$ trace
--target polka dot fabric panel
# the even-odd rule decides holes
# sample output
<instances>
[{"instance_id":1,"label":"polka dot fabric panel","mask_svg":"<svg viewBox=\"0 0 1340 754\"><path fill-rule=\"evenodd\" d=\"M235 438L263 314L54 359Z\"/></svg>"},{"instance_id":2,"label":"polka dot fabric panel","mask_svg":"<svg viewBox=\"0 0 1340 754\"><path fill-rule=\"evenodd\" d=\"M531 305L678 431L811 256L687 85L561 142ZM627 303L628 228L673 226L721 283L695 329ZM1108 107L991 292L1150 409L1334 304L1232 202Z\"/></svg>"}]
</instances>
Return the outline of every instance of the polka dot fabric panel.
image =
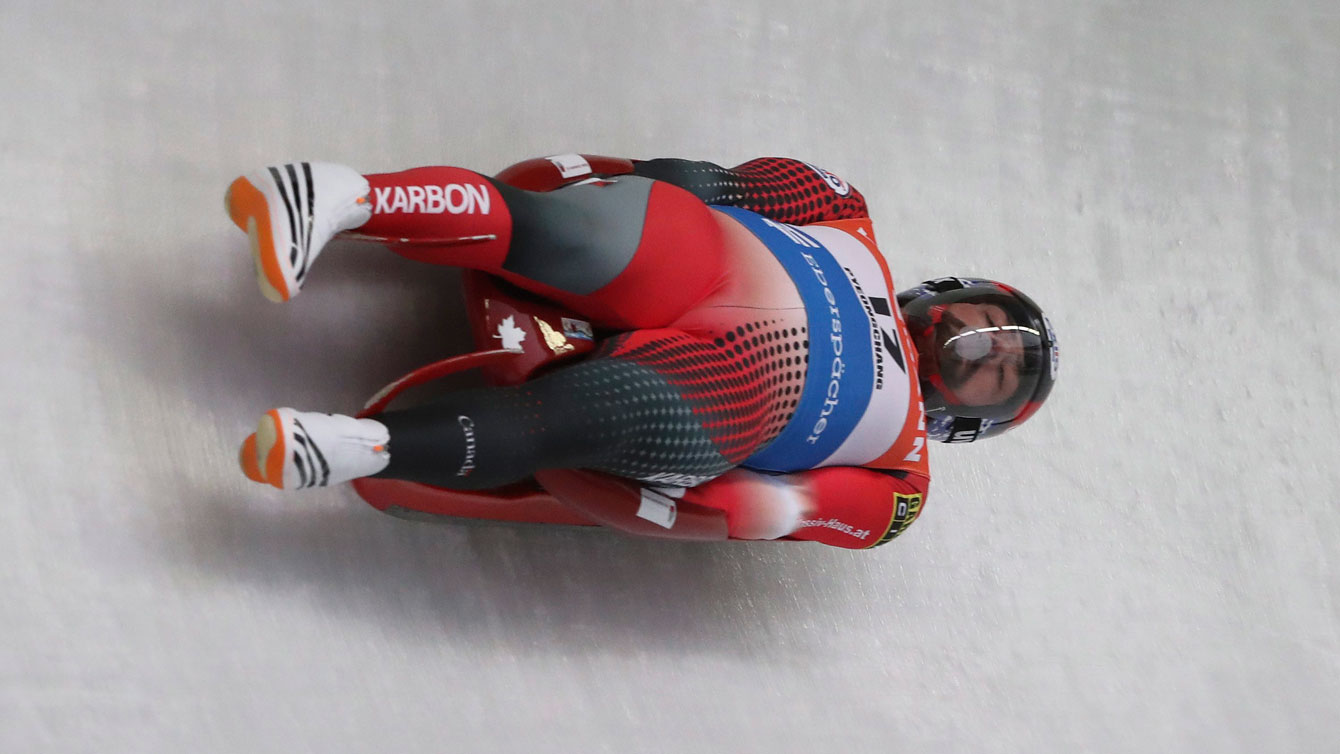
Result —
<instances>
[{"instance_id":1,"label":"polka dot fabric panel","mask_svg":"<svg viewBox=\"0 0 1340 754\"><path fill-rule=\"evenodd\" d=\"M868 217L866 202L860 192L829 171L797 160L764 156L729 169L710 162L673 159L659 159L635 163L635 174L672 183L690 191L709 204L741 207L776 221L799 225L827 221Z\"/></svg>"}]
</instances>

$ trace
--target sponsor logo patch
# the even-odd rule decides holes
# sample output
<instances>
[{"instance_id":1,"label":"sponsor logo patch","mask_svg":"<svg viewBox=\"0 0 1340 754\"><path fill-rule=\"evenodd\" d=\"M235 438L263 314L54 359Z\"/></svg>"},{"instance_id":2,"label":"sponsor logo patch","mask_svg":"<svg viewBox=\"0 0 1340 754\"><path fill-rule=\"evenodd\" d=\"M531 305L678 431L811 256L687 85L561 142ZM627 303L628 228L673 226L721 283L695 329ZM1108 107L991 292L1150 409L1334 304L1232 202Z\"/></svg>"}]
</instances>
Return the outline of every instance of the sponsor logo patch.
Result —
<instances>
[{"instance_id":1,"label":"sponsor logo patch","mask_svg":"<svg viewBox=\"0 0 1340 754\"><path fill-rule=\"evenodd\" d=\"M660 472L645 477L641 477L641 481L661 485L669 485L679 488L693 487L714 478L714 476L697 475L666 472Z\"/></svg>"},{"instance_id":2,"label":"sponsor logo patch","mask_svg":"<svg viewBox=\"0 0 1340 754\"><path fill-rule=\"evenodd\" d=\"M567 179L590 174L592 170L588 161L580 155L570 153L552 156L545 158L558 169L562 178Z\"/></svg>"},{"instance_id":3,"label":"sponsor logo patch","mask_svg":"<svg viewBox=\"0 0 1340 754\"><path fill-rule=\"evenodd\" d=\"M973 428L953 431L945 442L950 444L959 443L966 443L975 441L981 433L980 428Z\"/></svg>"},{"instance_id":4,"label":"sponsor logo patch","mask_svg":"<svg viewBox=\"0 0 1340 754\"><path fill-rule=\"evenodd\" d=\"M910 494L894 493L895 512L889 530L876 544L884 544L901 534L918 516L924 499L922 494Z\"/></svg>"},{"instance_id":5,"label":"sponsor logo patch","mask_svg":"<svg viewBox=\"0 0 1340 754\"><path fill-rule=\"evenodd\" d=\"M545 344L554 354L559 355L573 351L576 347L571 344L566 336L556 330L546 321L536 315L533 319Z\"/></svg>"},{"instance_id":6,"label":"sponsor logo patch","mask_svg":"<svg viewBox=\"0 0 1340 754\"><path fill-rule=\"evenodd\" d=\"M468 476L475 468L476 445L473 420L469 417L464 415L458 415L458 423L463 431L465 442L465 453L463 462L456 475L462 477Z\"/></svg>"},{"instance_id":7,"label":"sponsor logo patch","mask_svg":"<svg viewBox=\"0 0 1340 754\"><path fill-rule=\"evenodd\" d=\"M564 317L562 321L563 332L565 336L571 339L594 340L592 325L588 322L581 320Z\"/></svg>"},{"instance_id":8,"label":"sponsor logo patch","mask_svg":"<svg viewBox=\"0 0 1340 754\"><path fill-rule=\"evenodd\" d=\"M826 519L805 519L798 522L797 529L815 527L829 529L863 540L870 536L870 530L857 528L836 518Z\"/></svg>"},{"instance_id":9,"label":"sponsor logo patch","mask_svg":"<svg viewBox=\"0 0 1340 754\"><path fill-rule=\"evenodd\" d=\"M839 196L847 196L850 192L850 186L847 182L830 171L824 169L809 163L804 163L808 167L815 171Z\"/></svg>"},{"instance_id":10,"label":"sponsor logo patch","mask_svg":"<svg viewBox=\"0 0 1340 754\"><path fill-rule=\"evenodd\" d=\"M454 214L490 214L491 198L486 184L461 184L453 183L444 185L421 185L374 188L375 212L380 214L387 213Z\"/></svg>"},{"instance_id":11,"label":"sponsor logo patch","mask_svg":"<svg viewBox=\"0 0 1340 754\"><path fill-rule=\"evenodd\" d=\"M1043 321L1047 339L1052 344L1050 357L1051 361L1051 374L1054 380L1059 370L1059 348L1053 328L1049 318L1044 315Z\"/></svg>"}]
</instances>

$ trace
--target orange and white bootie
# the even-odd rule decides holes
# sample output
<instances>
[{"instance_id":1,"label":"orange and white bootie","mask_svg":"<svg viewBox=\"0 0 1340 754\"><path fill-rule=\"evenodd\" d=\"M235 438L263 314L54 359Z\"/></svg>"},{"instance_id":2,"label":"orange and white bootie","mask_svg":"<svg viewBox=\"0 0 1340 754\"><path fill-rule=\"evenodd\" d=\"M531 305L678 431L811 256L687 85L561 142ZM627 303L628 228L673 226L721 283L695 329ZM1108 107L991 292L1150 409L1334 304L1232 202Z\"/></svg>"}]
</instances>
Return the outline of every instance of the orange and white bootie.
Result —
<instances>
[{"instance_id":1,"label":"orange and white bootie","mask_svg":"<svg viewBox=\"0 0 1340 754\"><path fill-rule=\"evenodd\" d=\"M335 234L362 226L372 215L369 181L352 168L331 163L300 162L268 167L233 180L225 196L225 207L232 221L248 235L262 293L273 302L287 301L298 293L314 260Z\"/></svg>"},{"instance_id":2,"label":"orange and white bootie","mask_svg":"<svg viewBox=\"0 0 1340 754\"><path fill-rule=\"evenodd\" d=\"M388 465L390 457L388 450L389 432L384 425L374 419L360 419L343 415L296 411L290 408L276 408L262 416L256 432L244 439L238 459L246 476L256 482L267 483L279 489L290 490L327 486L378 473Z\"/></svg>"}]
</instances>

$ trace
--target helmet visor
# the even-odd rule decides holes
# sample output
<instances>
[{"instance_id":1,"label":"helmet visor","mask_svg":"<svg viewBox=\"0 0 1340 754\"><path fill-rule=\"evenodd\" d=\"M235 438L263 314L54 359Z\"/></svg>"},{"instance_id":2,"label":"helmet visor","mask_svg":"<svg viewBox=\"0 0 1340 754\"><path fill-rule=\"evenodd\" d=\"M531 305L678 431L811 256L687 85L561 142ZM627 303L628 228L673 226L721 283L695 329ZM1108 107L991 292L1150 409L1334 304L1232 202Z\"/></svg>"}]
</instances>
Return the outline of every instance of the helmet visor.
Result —
<instances>
[{"instance_id":1,"label":"helmet visor","mask_svg":"<svg viewBox=\"0 0 1340 754\"><path fill-rule=\"evenodd\" d=\"M1049 350L1045 333L1011 296L974 293L970 300L948 294L931 306L928 313L933 326L928 345L932 353L932 380L955 415L1004 421L1016 417L1037 391Z\"/></svg>"}]
</instances>

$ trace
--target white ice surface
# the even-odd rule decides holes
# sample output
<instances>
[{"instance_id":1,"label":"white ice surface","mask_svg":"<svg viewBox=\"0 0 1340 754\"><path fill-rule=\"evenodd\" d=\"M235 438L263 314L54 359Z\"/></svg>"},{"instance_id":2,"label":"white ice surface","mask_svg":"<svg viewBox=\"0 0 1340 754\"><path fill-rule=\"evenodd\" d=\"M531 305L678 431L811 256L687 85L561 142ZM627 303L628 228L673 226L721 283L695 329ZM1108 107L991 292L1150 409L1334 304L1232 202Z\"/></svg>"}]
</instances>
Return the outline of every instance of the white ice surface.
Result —
<instances>
[{"instance_id":1,"label":"white ice surface","mask_svg":"<svg viewBox=\"0 0 1340 754\"><path fill-rule=\"evenodd\" d=\"M4 423L0 507L0 752L1340 752L1340 534L1336 318L1340 311L1340 13L1333 2L1002 0L655 2L44 2L0 3L0 200ZM732 164L762 154L797 156L830 168L863 190L899 282L948 273L992 275L1020 285L1049 307L1063 339L1063 375L1048 407L1023 431L969 448L934 448L934 490L922 519L898 542L869 553L810 546L666 544L586 531L421 525L378 515L344 488L287 496L247 482L235 468L235 446L269 406L348 411L394 375L465 345L453 272L416 266L373 248L336 244L317 264L306 292L283 307L260 299L242 238L221 212L222 193L232 176L271 161L326 158L371 171L445 162L493 172L520 158L569 150L642 157L685 156Z\"/></svg>"}]
</instances>

